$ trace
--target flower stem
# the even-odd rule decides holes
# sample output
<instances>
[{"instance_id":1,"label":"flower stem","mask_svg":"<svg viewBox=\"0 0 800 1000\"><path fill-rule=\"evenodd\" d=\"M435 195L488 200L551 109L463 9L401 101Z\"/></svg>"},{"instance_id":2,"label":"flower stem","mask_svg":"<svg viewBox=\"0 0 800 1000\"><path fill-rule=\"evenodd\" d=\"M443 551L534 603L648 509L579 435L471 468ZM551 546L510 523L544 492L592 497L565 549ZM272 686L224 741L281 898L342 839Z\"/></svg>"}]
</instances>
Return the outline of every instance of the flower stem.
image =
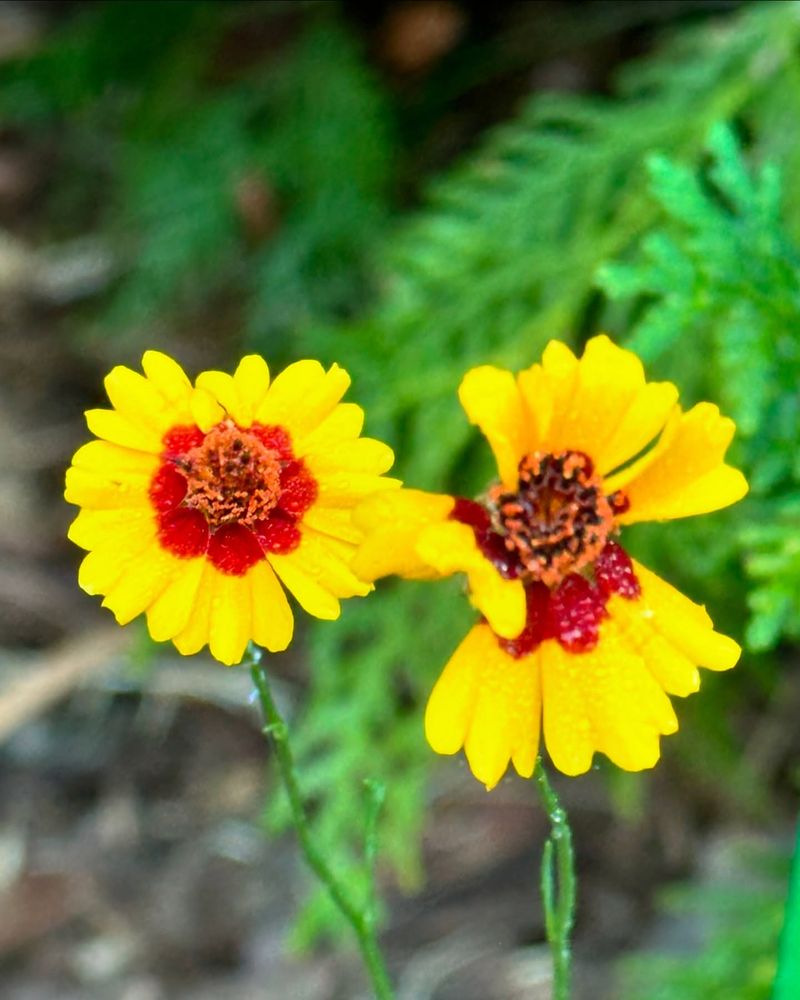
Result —
<instances>
[{"instance_id":1,"label":"flower stem","mask_svg":"<svg viewBox=\"0 0 800 1000\"><path fill-rule=\"evenodd\" d=\"M779 953L778 969L774 986L773 1000L789 1000L800 995L800 916L800 820L797 829L797 838L783 928Z\"/></svg>"},{"instance_id":2,"label":"flower stem","mask_svg":"<svg viewBox=\"0 0 800 1000\"><path fill-rule=\"evenodd\" d=\"M365 906L357 904L343 883L334 873L314 839L299 787L293 753L289 741L288 728L278 710L272 695L266 671L260 664L261 651L251 648L249 665L265 722L264 733L272 737L278 771L289 801L292 819L305 860L327 889L333 902L352 927L377 1000L392 1000L393 992L375 934L375 908L374 885L372 876L375 854L375 826L383 795L383 786L376 783L368 783L368 809L365 842L369 880L369 891Z\"/></svg>"},{"instance_id":3,"label":"flower stem","mask_svg":"<svg viewBox=\"0 0 800 1000\"><path fill-rule=\"evenodd\" d=\"M553 960L554 980L553 1000L569 1000L571 992L571 933L574 921L576 894L576 884L572 835L567 816L555 791L549 781L541 760L537 764L534 777L541 802L547 813L551 824L551 832L544 846L541 869L541 887L545 916L546 932Z\"/></svg>"}]
</instances>

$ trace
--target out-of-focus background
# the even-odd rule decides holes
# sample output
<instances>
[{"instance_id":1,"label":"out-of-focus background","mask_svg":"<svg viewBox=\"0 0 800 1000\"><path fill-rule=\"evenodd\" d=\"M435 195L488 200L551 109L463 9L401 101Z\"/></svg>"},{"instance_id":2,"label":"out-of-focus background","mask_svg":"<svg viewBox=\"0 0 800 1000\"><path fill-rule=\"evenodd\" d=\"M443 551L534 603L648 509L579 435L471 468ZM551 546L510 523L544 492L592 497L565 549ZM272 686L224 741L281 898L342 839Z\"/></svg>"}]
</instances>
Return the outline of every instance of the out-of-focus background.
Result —
<instances>
[{"instance_id":1,"label":"out-of-focus background","mask_svg":"<svg viewBox=\"0 0 800 1000\"><path fill-rule=\"evenodd\" d=\"M173 354L190 370L232 366L244 351L261 351L274 367L308 355L349 368L371 432L396 447L399 474L418 487L476 492L490 475L489 456L462 417L454 390L471 363L531 364L551 336L579 345L600 328L641 353L652 376L677 380L687 403L712 398L740 425L733 458L752 479L751 497L729 512L627 535L634 552L701 603L747 650L733 674L705 678L701 693L678 707L682 725L655 772L626 776L601 762L589 776L558 783L573 818L581 879L576 944L578 1000L766 1000L771 986L800 777L800 595L798 402L800 343L800 4L667 0L500 2L98 2L0 3L0 995L9 1000L248 1000L253 997L346 1000L367 994L343 928L300 864L258 727L246 673L153 646L138 624L121 631L75 583L79 554L64 538L72 513L60 498L65 465L86 434L81 411L103 402L102 375L153 346ZM457 582L432 587L386 584L368 601L349 601L339 624L308 628L270 666L296 737L318 833L341 868L357 873L365 777L387 781L379 867L387 954L402 1000L512 1000L550 995L537 879L545 823L530 784L510 776L489 796L457 759L435 759L424 743L420 713L431 684L469 619Z\"/></svg>"}]
</instances>

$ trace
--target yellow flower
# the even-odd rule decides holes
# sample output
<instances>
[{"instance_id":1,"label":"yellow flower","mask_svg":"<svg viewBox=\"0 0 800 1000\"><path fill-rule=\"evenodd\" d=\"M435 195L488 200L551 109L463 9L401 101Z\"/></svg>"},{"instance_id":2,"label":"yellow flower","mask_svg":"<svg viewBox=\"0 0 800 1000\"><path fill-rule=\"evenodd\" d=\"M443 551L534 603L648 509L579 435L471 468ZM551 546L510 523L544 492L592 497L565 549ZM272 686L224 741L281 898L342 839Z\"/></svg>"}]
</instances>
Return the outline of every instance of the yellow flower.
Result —
<instances>
[{"instance_id":1,"label":"yellow flower","mask_svg":"<svg viewBox=\"0 0 800 1000\"><path fill-rule=\"evenodd\" d=\"M370 497L356 510L355 521L366 533L352 566L368 582L391 572L421 579L466 572L471 600L483 616L454 653L431 694L425 717L426 736L434 751L451 755L463 747L474 775L491 789L511 762L522 777L533 774L541 732L555 766L570 776L585 772L598 751L627 771L653 767L659 756L659 736L678 729L669 694L685 696L699 688L698 666L720 671L733 667L741 651L734 641L715 632L706 612L630 557L615 539L622 526L646 520L665 520L710 512L739 500L748 490L743 475L723 462L735 428L712 404L702 403L684 413L677 404L677 389L669 383L647 383L639 358L600 335L590 340L580 360L562 342L550 341L540 363L516 375L487 365L467 372L458 392L468 418L484 432L496 459L500 478L479 501L403 489Z\"/></svg>"},{"instance_id":2,"label":"yellow flower","mask_svg":"<svg viewBox=\"0 0 800 1000\"><path fill-rule=\"evenodd\" d=\"M182 654L194 654L208 643L212 655L227 665L239 662L250 639L272 651L284 650L292 638L293 616L282 583L308 613L322 619L338 618L339 599L368 593L372 588L354 575L348 565L361 535L351 519L353 506L371 492L398 484L381 476L394 461L390 448L378 441L360 437L364 412L353 403L339 403L351 380L336 364L327 373L317 361L305 360L291 365L271 382L266 362L256 354L243 358L233 376L217 371L202 372L193 387L178 363L163 354L148 350L142 360L144 375L116 366L104 381L113 408L87 411L88 428L98 438L77 450L67 474L65 498L82 508L68 533L71 540L88 551L79 570L79 583L89 594L101 594L121 625L145 611L150 633L155 640L171 640Z\"/></svg>"}]
</instances>

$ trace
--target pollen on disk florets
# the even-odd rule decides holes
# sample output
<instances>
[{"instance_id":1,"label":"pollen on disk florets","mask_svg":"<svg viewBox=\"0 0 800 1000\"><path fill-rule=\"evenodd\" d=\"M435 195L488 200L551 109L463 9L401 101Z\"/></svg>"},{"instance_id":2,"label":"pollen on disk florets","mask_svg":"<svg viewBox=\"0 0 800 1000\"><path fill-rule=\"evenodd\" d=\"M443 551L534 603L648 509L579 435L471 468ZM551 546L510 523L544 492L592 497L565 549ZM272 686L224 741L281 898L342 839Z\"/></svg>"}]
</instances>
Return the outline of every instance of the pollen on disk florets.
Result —
<instances>
[{"instance_id":1,"label":"pollen on disk florets","mask_svg":"<svg viewBox=\"0 0 800 1000\"><path fill-rule=\"evenodd\" d=\"M614 526L615 509L604 494L602 481L588 456L579 451L565 451L555 454L531 453L520 461L517 491L509 491L499 484L489 491L489 508L497 531L503 538L506 549L517 556L526 576L549 586L555 586L568 575L592 564L602 550Z\"/></svg>"},{"instance_id":2,"label":"pollen on disk florets","mask_svg":"<svg viewBox=\"0 0 800 1000\"><path fill-rule=\"evenodd\" d=\"M285 427L255 423L244 429L228 418L205 432L192 425L176 425L164 435L161 462L151 481L148 493L157 518L159 541L164 548L180 558L193 558L203 554L224 574L241 575L268 555L287 555L299 546L301 539L300 521L318 497L318 483L303 460L294 454L291 439Z\"/></svg>"},{"instance_id":3,"label":"pollen on disk florets","mask_svg":"<svg viewBox=\"0 0 800 1000\"><path fill-rule=\"evenodd\" d=\"M180 468L187 482L184 506L200 510L212 529L231 523L238 523L250 528L263 521L276 506L281 494L281 455L275 450L268 447L255 435L238 427L232 420L228 419L214 427L206 434L203 441L185 453L180 462Z\"/></svg>"},{"instance_id":4,"label":"pollen on disk florets","mask_svg":"<svg viewBox=\"0 0 800 1000\"><path fill-rule=\"evenodd\" d=\"M616 518L628 508L627 496L621 491L606 495L602 478L595 471L591 459L581 451L567 450L556 453L530 453L519 462L517 490L500 485L491 486L484 503L456 498L450 517L472 528L477 546L505 580L521 580L526 592L526 617L523 631L513 639L498 638L499 645L514 659L528 654L545 640L553 638L571 653L587 652L597 645L601 621L608 616L606 605L612 594L634 600L641 592L629 555L611 538L617 531Z\"/></svg>"}]
</instances>

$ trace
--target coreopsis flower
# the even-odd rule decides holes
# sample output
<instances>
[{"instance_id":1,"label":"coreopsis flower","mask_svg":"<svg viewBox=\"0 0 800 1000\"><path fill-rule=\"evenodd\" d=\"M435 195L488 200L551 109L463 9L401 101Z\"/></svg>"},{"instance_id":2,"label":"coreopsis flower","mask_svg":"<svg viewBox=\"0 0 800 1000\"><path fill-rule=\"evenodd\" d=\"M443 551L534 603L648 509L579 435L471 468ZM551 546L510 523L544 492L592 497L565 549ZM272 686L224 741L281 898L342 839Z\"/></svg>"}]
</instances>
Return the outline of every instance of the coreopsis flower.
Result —
<instances>
[{"instance_id":1,"label":"coreopsis flower","mask_svg":"<svg viewBox=\"0 0 800 1000\"><path fill-rule=\"evenodd\" d=\"M352 566L368 582L391 572L420 579L465 572L472 601L482 616L453 654L431 694L425 716L426 735L434 751L450 755L463 748L474 776L492 788L512 762L520 776L531 776L539 750L540 728L554 766L570 776L587 771L598 750L627 771L652 767L659 757L659 735L675 732L678 724L668 695L686 696L699 688L698 666L723 671L735 665L741 650L733 640L715 632L707 612L629 556L617 538L626 525L647 520L669 520L717 510L739 500L748 490L743 474L723 462L735 425L708 402L682 412L672 383L647 383L639 359L601 335L590 340L580 360L562 342L549 342L540 363L516 375L487 365L467 372L458 392L468 418L484 432L497 462L498 478L478 501L405 489L368 498L355 513L366 536Z\"/></svg>"},{"instance_id":2,"label":"coreopsis flower","mask_svg":"<svg viewBox=\"0 0 800 1000\"><path fill-rule=\"evenodd\" d=\"M227 665L240 662L249 639L273 652L287 648L293 633L293 616L283 586L311 616L334 620L340 613L339 599L367 593L372 588L354 575L348 565L360 534L351 521L352 507L371 492L398 484L381 476L392 464L393 452L380 441L360 437L364 414L356 404L339 402L351 380L336 364L327 373L317 361L297 361L271 381L266 362L256 354L243 358L233 376L218 371L204 371L193 386L180 366L166 355L150 350L142 358L144 376L125 367L115 367L104 381L113 408L87 411L88 428L98 438L77 450L67 474L65 498L82 508L69 530L69 538L88 551L79 570L79 583L88 593L105 595L103 602L123 625L145 611L152 638L172 641L182 654L194 654L207 644L213 656Z\"/></svg>"}]
</instances>

